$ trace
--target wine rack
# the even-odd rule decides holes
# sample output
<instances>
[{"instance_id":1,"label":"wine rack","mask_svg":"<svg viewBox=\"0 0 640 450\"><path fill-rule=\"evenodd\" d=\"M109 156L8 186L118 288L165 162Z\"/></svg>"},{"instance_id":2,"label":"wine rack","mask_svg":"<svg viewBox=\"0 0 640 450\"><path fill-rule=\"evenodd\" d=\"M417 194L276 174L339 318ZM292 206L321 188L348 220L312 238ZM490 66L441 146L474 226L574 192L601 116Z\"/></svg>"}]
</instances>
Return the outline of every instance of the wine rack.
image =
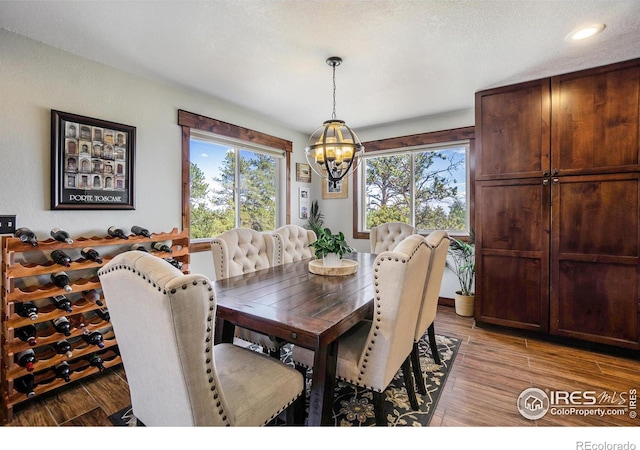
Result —
<instances>
[{"instance_id":1,"label":"wine rack","mask_svg":"<svg viewBox=\"0 0 640 450\"><path fill-rule=\"evenodd\" d=\"M0 313L1 324L0 349L0 420L3 425L12 420L14 406L66 385L67 381L56 376L54 368L65 362L71 367L70 382L76 381L99 372L100 368L90 365L89 357L95 353L102 358L104 369L121 364L116 338L110 322L97 313L108 310L108 305L103 296L97 271L119 253L130 251L133 244L141 244L151 253L163 258L172 258L184 273L189 273L189 234L187 228L179 233L175 227L170 233L152 233L151 238L130 234L127 240L110 236L98 237L78 237L70 244L52 239L42 240L35 247L12 236L2 236L2 298ZM37 332L37 342L34 347L17 338L15 331L27 325L35 325ZM33 320L16 314L16 305L28 301L36 303L39 309L37 319ZM27 349L34 349L36 360L31 373L16 362L16 355ZM34 376L35 386L31 397L17 389L16 380L29 374ZM68 275L72 291L68 292L52 283L51 274L63 271ZM51 261L50 253L55 250L63 250L73 259L68 267ZM55 329L52 321L64 315L71 324L71 334L66 336ZM65 295L72 303L71 312L58 309L49 299L58 295ZM65 338L72 346L72 356L56 353L52 346ZM104 347L88 344L83 336L95 331L102 332ZM79 251L85 247L92 247L100 253L101 263L84 258ZM82 293L94 289L99 293L102 306L85 298ZM155 242L168 242L172 253L153 250L150 245Z\"/></svg>"}]
</instances>

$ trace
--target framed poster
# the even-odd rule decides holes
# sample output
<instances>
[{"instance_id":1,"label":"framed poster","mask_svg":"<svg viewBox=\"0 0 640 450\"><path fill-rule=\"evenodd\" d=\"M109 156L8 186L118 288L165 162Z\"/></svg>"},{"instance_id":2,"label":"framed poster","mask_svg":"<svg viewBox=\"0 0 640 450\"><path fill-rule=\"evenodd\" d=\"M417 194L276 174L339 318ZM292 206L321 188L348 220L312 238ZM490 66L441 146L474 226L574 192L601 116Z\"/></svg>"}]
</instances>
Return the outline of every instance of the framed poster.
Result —
<instances>
[{"instance_id":1,"label":"framed poster","mask_svg":"<svg viewBox=\"0 0 640 450\"><path fill-rule=\"evenodd\" d=\"M299 182L305 182L310 183L311 181L311 170L309 165L308 164L300 163L296 163L296 181Z\"/></svg>"},{"instance_id":2,"label":"framed poster","mask_svg":"<svg viewBox=\"0 0 640 450\"><path fill-rule=\"evenodd\" d=\"M299 219L308 219L309 214L310 202L310 197L309 188L299 188Z\"/></svg>"},{"instance_id":3,"label":"framed poster","mask_svg":"<svg viewBox=\"0 0 640 450\"><path fill-rule=\"evenodd\" d=\"M322 199L343 199L348 197L348 177L346 176L340 180L335 182L331 181L327 178L323 177L322 182Z\"/></svg>"},{"instance_id":4,"label":"framed poster","mask_svg":"<svg viewBox=\"0 0 640 450\"><path fill-rule=\"evenodd\" d=\"M53 110L51 114L51 209L75 209L79 210L96 209L134 209L134 164L136 133L135 127Z\"/></svg>"}]
</instances>

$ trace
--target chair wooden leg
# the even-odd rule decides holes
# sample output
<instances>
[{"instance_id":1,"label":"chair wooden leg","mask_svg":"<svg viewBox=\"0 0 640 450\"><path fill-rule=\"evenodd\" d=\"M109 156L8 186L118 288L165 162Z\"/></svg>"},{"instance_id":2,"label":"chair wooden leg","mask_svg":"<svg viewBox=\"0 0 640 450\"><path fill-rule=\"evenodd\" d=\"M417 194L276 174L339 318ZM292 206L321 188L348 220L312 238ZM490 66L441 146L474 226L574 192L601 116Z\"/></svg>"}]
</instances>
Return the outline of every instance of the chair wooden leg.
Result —
<instances>
[{"instance_id":1,"label":"chair wooden leg","mask_svg":"<svg viewBox=\"0 0 640 450\"><path fill-rule=\"evenodd\" d=\"M424 377L422 373L421 368L419 357L419 352L418 343L414 342L412 351L411 356L411 363L413 371L413 376L414 376L418 391L422 395L426 395L426 387Z\"/></svg>"},{"instance_id":2,"label":"chair wooden leg","mask_svg":"<svg viewBox=\"0 0 640 450\"><path fill-rule=\"evenodd\" d=\"M405 385L410 403L413 410L418 410L419 408L415 391L414 385L414 381L411 366L411 357L409 354L402 365L402 368Z\"/></svg>"},{"instance_id":3,"label":"chair wooden leg","mask_svg":"<svg viewBox=\"0 0 640 450\"><path fill-rule=\"evenodd\" d=\"M305 393L303 392L286 411L286 419L287 425L299 426L303 426L305 423Z\"/></svg>"},{"instance_id":4,"label":"chair wooden leg","mask_svg":"<svg viewBox=\"0 0 640 450\"><path fill-rule=\"evenodd\" d=\"M434 323L433 323L429 326L428 331L428 335L430 346L431 352L435 363L439 365L441 364L441 360L438 352L436 340L435 341L435 336Z\"/></svg>"},{"instance_id":5,"label":"chair wooden leg","mask_svg":"<svg viewBox=\"0 0 640 450\"><path fill-rule=\"evenodd\" d=\"M385 396L385 392L372 391L373 393L374 410L376 422L376 426L388 426L387 422L384 408Z\"/></svg>"}]
</instances>

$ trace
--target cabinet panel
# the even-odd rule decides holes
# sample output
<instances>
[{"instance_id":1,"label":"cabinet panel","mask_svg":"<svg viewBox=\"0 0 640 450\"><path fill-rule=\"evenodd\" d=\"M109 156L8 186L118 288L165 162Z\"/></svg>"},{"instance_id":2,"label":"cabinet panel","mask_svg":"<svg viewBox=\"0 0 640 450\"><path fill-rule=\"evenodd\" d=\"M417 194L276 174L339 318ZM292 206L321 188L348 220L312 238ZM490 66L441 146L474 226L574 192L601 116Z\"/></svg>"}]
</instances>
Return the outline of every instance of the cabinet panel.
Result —
<instances>
[{"instance_id":1,"label":"cabinet panel","mask_svg":"<svg viewBox=\"0 0 640 450\"><path fill-rule=\"evenodd\" d=\"M591 259L595 256L606 256L621 259L628 257L637 258L639 246L638 228L639 196L638 174L614 174L612 175L568 177L554 179L552 191L553 217L553 233L554 253L560 257L571 255L575 257L582 255Z\"/></svg>"},{"instance_id":2,"label":"cabinet panel","mask_svg":"<svg viewBox=\"0 0 640 450\"><path fill-rule=\"evenodd\" d=\"M540 178L478 182L476 186L476 274L476 319L485 322L544 331L548 330L549 274L549 242L550 210L549 205L550 191L548 180Z\"/></svg>"},{"instance_id":3,"label":"cabinet panel","mask_svg":"<svg viewBox=\"0 0 640 450\"><path fill-rule=\"evenodd\" d=\"M477 157L476 180L505 178L542 176L550 167L550 132L549 128L550 110L549 79L485 91L476 94L476 151Z\"/></svg>"},{"instance_id":4,"label":"cabinet panel","mask_svg":"<svg viewBox=\"0 0 640 450\"><path fill-rule=\"evenodd\" d=\"M562 177L552 185L552 236L551 267L551 332L559 335L636 348L638 341L638 316L640 269L640 240L638 223L640 214L640 174L622 174Z\"/></svg>"},{"instance_id":5,"label":"cabinet panel","mask_svg":"<svg viewBox=\"0 0 640 450\"><path fill-rule=\"evenodd\" d=\"M496 255L484 251L477 265L481 274L476 285L475 316L479 321L523 329L542 331L548 331L548 269L543 258L537 257L524 257L516 255Z\"/></svg>"},{"instance_id":6,"label":"cabinet panel","mask_svg":"<svg viewBox=\"0 0 640 450\"><path fill-rule=\"evenodd\" d=\"M617 65L617 69L605 71L597 70L561 76L552 78L553 106L552 168L557 168L560 175L631 171L640 170L640 143L639 139L640 113L640 68L637 63L635 67L629 67L625 64Z\"/></svg>"},{"instance_id":7,"label":"cabinet panel","mask_svg":"<svg viewBox=\"0 0 640 450\"><path fill-rule=\"evenodd\" d=\"M638 335L638 265L629 265L583 262L560 259L557 263L557 281L554 285L551 316L551 330L553 334L637 349Z\"/></svg>"}]
</instances>

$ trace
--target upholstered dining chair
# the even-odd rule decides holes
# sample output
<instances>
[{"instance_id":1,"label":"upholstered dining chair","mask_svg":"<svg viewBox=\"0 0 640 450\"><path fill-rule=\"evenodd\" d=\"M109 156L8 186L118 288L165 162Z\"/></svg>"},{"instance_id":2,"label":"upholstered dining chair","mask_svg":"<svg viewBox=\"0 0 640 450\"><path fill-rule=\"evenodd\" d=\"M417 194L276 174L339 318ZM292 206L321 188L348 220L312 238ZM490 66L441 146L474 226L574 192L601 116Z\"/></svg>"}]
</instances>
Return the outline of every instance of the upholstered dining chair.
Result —
<instances>
[{"instance_id":1,"label":"upholstered dining chair","mask_svg":"<svg viewBox=\"0 0 640 450\"><path fill-rule=\"evenodd\" d=\"M204 275L186 275L159 257L139 251L130 251L117 255L97 272L109 307L110 317L117 340L130 391L133 414L147 426L264 426L286 409L288 418L292 418L290 405L294 404L299 414L304 414L303 377L293 368L268 356L231 344L213 344L216 310L216 298L212 282Z\"/></svg>"},{"instance_id":2,"label":"upholstered dining chair","mask_svg":"<svg viewBox=\"0 0 640 450\"><path fill-rule=\"evenodd\" d=\"M448 233L442 230L437 230L430 233L425 239L431 250L431 259L423 292L421 305L415 332L412 354L412 366L418 391L422 395L426 395L426 387L420 364L419 351L419 342L423 335L427 332L432 355L436 364L441 364L436 342L434 325L435 321L440 290L442 283L450 241Z\"/></svg>"},{"instance_id":3,"label":"upholstered dining chair","mask_svg":"<svg viewBox=\"0 0 640 450\"><path fill-rule=\"evenodd\" d=\"M216 280L224 279L279 265L276 258L277 246L276 238L270 233L258 231L246 228L235 228L224 232L212 239L211 244ZM263 350L276 358L280 358L280 343L276 338L236 326L234 336L247 342L262 346Z\"/></svg>"},{"instance_id":4,"label":"upholstered dining chair","mask_svg":"<svg viewBox=\"0 0 640 450\"><path fill-rule=\"evenodd\" d=\"M288 224L277 229L272 233L276 240L276 264L283 264L304 259L313 257L315 253L314 248L309 246L317 239L315 232L296 225Z\"/></svg>"},{"instance_id":5,"label":"upholstered dining chair","mask_svg":"<svg viewBox=\"0 0 640 450\"><path fill-rule=\"evenodd\" d=\"M336 368L336 377L351 384L372 390L377 425L387 424L384 412L385 391L401 367L408 398L414 411L418 409L411 368L410 356L412 349L413 337L421 302L426 271L431 257L431 249L421 235L407 236L393 251L383 252L377 255L373 266L374 306L373 319L360 322L338 339L338 350ZM292 353L293 360L299 369L312 367L314 356L313 351L294 345Z\"/></svg>"},{"instance_id":6,"label":"upholstered dining chair","mask_svg":"<svg viewBox=\"0 0 640 450\"><path fill-rule=\"evenodd\" d=\"M418 234L418 230L417 228L405 223L395 222L388 222L371 228L369 242L370 240L370 249L371 253L376 254L386 251L392 251L406 237L413 234Z\"/></svg>"}]
</instances>

